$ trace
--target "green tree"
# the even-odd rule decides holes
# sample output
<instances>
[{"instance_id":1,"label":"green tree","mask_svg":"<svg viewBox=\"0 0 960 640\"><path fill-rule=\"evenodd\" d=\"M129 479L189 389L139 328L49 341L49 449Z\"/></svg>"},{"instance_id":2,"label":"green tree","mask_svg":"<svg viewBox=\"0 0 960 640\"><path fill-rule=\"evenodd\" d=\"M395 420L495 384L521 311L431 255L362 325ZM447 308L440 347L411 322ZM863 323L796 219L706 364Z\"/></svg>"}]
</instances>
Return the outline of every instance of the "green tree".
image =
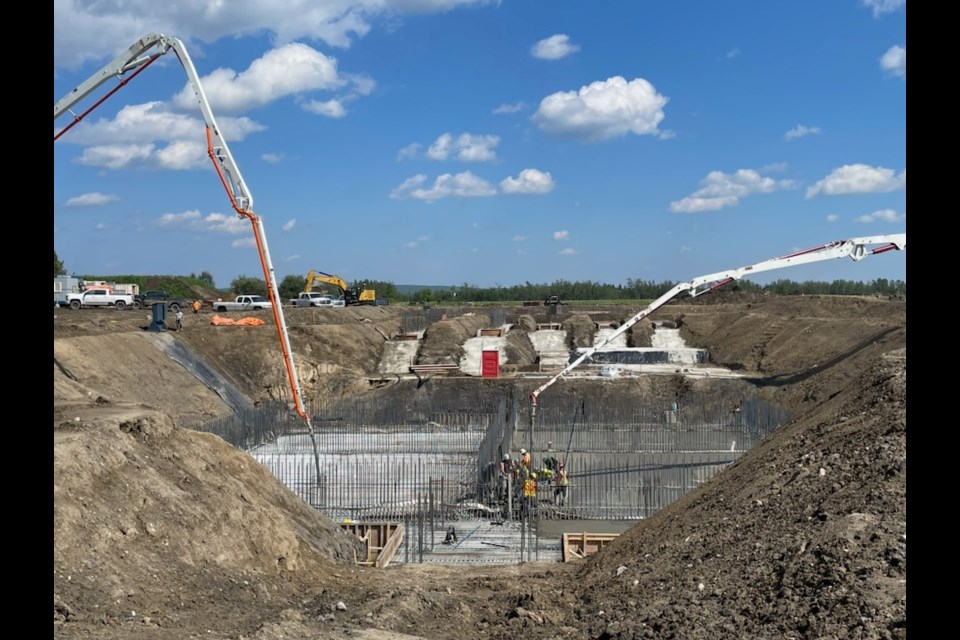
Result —
<instances>
[{"instance_id":1,"label":"green tree","mask_svg":"<svg viewBox=\"0 0 960 640\"><path fill-rule=\"evenodd\" d=\"M305 281L303 276L291 274L284 277L282 281L278 285L280 300L287 300L292 298L296 298L303 289Z\"/></svg>"},{"instance_id":2,"label":"green tree","mask_svg":"<svg viewBox=\"0 0 960 640\"><path fill-rule=\"evenodd\" d=\"M424 288L417 291L412 297L413 302L430 303L433 299L433 293L430 289Z\"/></svg>"},{"instance_id":3,"label":"green tree","mask_svg":"<svg viewBox=\"0 0 960 640\"><path fill-rule=\"evenodd\" d=\"M230 284L230 288L233 293L237 295L256 295L267 296L267 288L265 280L241 275L235 278Z\"/></svg>"},{"instance_id":4,"label":"green tree","mask_svg":"<svg viewBox=\"0 0 960 640\"><path fill-rule=\"evenodd\" d=\"M54 249L54 276L65 274L66 272L63 262L59 259L57 254Z\"/></svg>"}]
</instances>

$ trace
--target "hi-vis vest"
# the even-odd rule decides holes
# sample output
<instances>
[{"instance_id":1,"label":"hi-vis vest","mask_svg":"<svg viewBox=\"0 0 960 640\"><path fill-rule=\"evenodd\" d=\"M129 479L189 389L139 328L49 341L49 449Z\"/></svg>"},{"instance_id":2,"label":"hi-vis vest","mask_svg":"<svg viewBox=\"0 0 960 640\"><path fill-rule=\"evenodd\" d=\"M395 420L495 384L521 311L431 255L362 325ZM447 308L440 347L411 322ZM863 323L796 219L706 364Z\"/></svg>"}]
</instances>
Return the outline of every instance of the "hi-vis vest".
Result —
<instances>
[{"instance_id":1,"label":"hi-vis vest","mask_svg":"<svg viewBox=\"0 0 960 640\"><path fill-rule=\"evenodd\" d=\"M536 489L537 485L536 481L532 478L528 478L524 481L523 488L523 493L524 497L536 497Z\"/></svg>"},{"instance_id":2,"label":"hi-vis vest","mask_svg":"<svg viewBox=\"0 0 960 640\"><path fill-rule=\"evenodd\" d=\"M558 477L558 485L565 486L569 485L569 478L566 470L559 470Z\"/></svg>"}]
</instances>

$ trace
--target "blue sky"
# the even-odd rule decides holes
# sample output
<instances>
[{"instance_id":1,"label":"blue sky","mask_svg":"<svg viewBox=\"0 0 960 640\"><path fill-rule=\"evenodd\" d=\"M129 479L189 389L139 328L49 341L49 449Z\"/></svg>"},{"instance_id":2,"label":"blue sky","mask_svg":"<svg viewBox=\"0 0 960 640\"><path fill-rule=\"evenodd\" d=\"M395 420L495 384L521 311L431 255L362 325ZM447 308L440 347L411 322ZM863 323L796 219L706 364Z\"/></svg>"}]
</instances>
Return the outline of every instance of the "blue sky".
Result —
<instances>
[{"instance_id":1,"label":"blue sky","mask_svg":"<svg viewBox=\"0 0 960 640\"><path fill-rule=\"evenodd\" d=\"M140 38L155 31L184 40L212 109L261 217L277 279L315 269L342 276L409 284L494 286L569 280L622 283L629 279L676 282L844 238L906 232L906 0L715 1L439 0L275 0L271 2L135 1L110 4L54 0L54 102ZM239 275L262 277L250 222L237 217L208 157L202 115L185 97L187 77L171 51L54 142L54 249L72 274L180 274L210 272L222 288ZM906 251L774 271L755 280L906 279ZM73 111L80 112L117 83L112 78ZM55 133L69 123L69 115L54 120Z\"/></svg>"}]
</instances>

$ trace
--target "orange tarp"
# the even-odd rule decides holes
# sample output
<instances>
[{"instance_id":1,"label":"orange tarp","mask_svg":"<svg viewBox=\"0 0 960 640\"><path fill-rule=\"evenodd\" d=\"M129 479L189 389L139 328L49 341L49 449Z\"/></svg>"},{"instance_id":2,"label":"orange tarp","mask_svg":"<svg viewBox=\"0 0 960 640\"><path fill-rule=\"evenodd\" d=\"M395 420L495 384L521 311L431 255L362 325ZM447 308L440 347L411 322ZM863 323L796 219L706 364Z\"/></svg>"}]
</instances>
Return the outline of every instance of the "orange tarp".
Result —
<instances>
[{"instance_id":1,"label":"orange tarp","mask_svg":"<svg viewBox=\"0 0 960 640\"><path fill-rule=\"evenodd\" d=\"M245 317L234 320L235 319L226 318L214 313L211 319L211 324L221 326L257 326L266 324L265 321L259 318L251 317Z\"/></svg>"}]
</instances>

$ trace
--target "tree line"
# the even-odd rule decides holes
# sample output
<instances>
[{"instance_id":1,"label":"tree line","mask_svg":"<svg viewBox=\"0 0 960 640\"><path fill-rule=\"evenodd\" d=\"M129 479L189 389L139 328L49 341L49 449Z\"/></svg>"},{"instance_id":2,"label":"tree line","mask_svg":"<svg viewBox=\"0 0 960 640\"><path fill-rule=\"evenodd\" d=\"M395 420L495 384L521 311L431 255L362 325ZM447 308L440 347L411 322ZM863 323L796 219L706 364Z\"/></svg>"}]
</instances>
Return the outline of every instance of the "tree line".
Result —
<instances>
[{"instance_id":1,"label":"tree line","mask_svg":"<svg viewBox=\"0 0 960 640\"><path fill-rule=\"evenodd\" d=\"M650 300L660 297L678 283L666 281L659 282L628 279L626 284L611 284L588 281L576 281L558 280L552 283L529 283L507 286L479 287L466 283L458 286L440 287L424 287L414 291L401 292L393 282L374 280L356 280L349 285L375 290L378 298L387 298L393 303L438 303L451 304L542 301L551 296L559 296L562 301L623 301ZM725 291L766 292L782 295L906 295L906 281L880 278L865 282L859 281L837 280L831 282L778 280L762 286L744 279L726 285ZM266 295L266 283L262 279L240 276L231 282L230 291ZM304 285L304 277L290 274L277 284L281 299L296 298ZM325 284L320 287L335 295L339 293L334 286Z\"/></svg>"},{"instance_id":2,"label":"tree line","mask_svg":"<svg viewBox=\"0 0 960 640\"><path fill-rule=\"evenodd\" d=\"M631 301L656 299L674 287L676 282L664 281L659 282L628 278L625 284L613 284L590 281L557 280L551 283L526 283L507 286L479 287L466 283L454 286L423 287L412 291L401 291L394 282L379 280L354 280L349 286L375 290L377 297L387 299L392 303L429 303L452 304L542 301L551 296L559 296L562 301ZM906 296L906 281L879 278L868 281L795 281L782 278L761 286L746 279L730 283L723 289L751 292L767 292L780 295L869 295ZM227 296L238 294L268 295L265 279L241 275L231 280L228 291L217 288L209 271L185 276L163 276L163 284L154 288L165 288L174 296L191 297L197 285ZM281 300L297 297L306 283L303 275L290 274L277 283ZM85 279L102 279L139 284L144 290L148 280L157 281L156 276L121 275L117 276L80 276ZM65 267L54 250L54 276L65 274ZM341 293L332 285L324 284L319 287L335 295Z\"/></svg>"}]
</instances>

